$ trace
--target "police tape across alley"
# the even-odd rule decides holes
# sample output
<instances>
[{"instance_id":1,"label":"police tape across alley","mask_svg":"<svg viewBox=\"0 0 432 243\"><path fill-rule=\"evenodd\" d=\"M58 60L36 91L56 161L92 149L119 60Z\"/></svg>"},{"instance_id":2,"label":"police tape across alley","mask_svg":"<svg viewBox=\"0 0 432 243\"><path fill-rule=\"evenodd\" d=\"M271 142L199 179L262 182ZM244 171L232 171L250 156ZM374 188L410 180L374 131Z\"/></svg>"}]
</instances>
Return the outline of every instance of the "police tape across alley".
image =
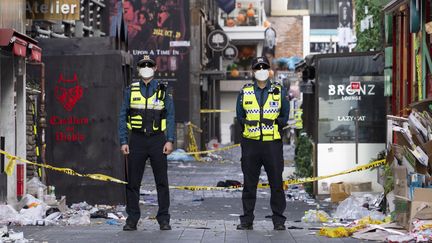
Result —
<instances>
[{"instance_id":1,"label":"police tape across alley","mask_svg":"<svg viewBox=\"0 0 432 243\"><path fill-rule=\"evenodd\" d=\"M127 182L121 180L107 175L101 174L83 174L79 173L72 169L68 168L62 168L56 167L46 164L41 164L34 162L29 161L25 159L13 155L3 150L0 150L0 154L4 154L9 161L6 166L5 171L8 176L11 176L15 167L16 161L21 161L21 162L37 166L44 168L49 169L73 176L85 177L96 180L104 181L108 181L121 184L127 184ZM284 181L284 189L287 189L289 185L301 184L306 183L313 182L321 180L338 176L352 173L366 170L378 167L385 164L387 160L383 159L374 161L368 164L358 166L354 168L336 173L324 176L303 178L289 179ZM171 189L196 191L203 190L223 190L236 189L243 188L240 186L221 187L211 186L170 186ZM230 146L222 148L212 150L195 152L193 153L186 153L189 154L200 154L213 152L231 149L239 146L239 144L235 144ZM257 188L269 188L269 183L259 183Z\"/></svg>"}]
</instances>

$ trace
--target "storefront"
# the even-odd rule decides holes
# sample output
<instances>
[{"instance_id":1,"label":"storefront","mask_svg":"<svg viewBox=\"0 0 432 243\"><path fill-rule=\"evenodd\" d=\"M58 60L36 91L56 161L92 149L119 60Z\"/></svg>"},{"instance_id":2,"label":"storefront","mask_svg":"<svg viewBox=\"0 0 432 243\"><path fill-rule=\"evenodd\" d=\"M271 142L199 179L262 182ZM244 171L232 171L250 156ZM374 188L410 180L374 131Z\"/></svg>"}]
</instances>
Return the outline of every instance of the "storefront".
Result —
<instances>
[{"instance_id":1,"label":"storefront","mask_svg":"<svg viewBox=\"0 0 432 243\"><path fill-rule=\"evenodd\" d=\"M37 45L37 41L12 29L0 29L0 125L0 143L1 149L9 152L23 158L27 157L26 156L26 62L41 62L41 50ZM26 165L18 162L11 176L7 176L4 171L5 166L8 161L2 156L0 159L0 202L12 202L24 194L25 190L25 177Z\"/></svg>"},{"instance_id":2,"label":"storefront","mask_svg":"<svg viewBox=\"0 0 432 243\"><path fill-rule=\"evenodd\" d=\"M432 5L430 0L414 1L416 0L392 0L384 7L385 17L385 56L386 60L385 81L385 95L391 97L391 112L395 115L408 115L408 107L411 103L432 97L432 63L430 55L430 35L432 32L432 19L430 15Z\"/></svg>"},{"instance_id":3,"label":"storefront","mask_svg":"<svg viewBox=\"0 0 432 243\"><path fill-rule=\"evenodd\" d=\"M314 65L316 69L315 86L314 93L305 98L305 104L312 104L310 98L314 100L314 108L304 106L304 111L313 121L313 139L316 145L314 169L316 176L323 176L336 173L362 165L366 164L378 156L376 155L385 149L386 113L384 91L384 79L383 75L384 63L382 56L376 56L376 52L368 53L332 54L317 55L314 58ZM377 182L377 171L363 171L353 174L345 175L318 181L316 194L328 194L331 183L343 181L349 183L372 182L372 190L377 191L382 190Z\"/></svg>"}]
</instances>

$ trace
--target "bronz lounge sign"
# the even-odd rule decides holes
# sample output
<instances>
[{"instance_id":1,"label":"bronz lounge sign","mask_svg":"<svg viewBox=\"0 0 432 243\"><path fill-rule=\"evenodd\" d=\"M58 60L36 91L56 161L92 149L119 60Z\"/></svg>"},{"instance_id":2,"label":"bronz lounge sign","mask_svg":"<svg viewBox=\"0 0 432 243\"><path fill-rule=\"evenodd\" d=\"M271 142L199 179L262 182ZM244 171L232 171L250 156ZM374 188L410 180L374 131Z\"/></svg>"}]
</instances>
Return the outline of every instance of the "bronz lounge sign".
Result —
<instances>
[{"instance_id":1,"label":"bronz lounge sign","mask_svg":"<svg viewBox=\"0 0 432 243\"><path fill-rule=\"evenodd\" d=\"M80 0L26 0L26 19L43 20L80 20Z\"/></svg>"}]
</instances>

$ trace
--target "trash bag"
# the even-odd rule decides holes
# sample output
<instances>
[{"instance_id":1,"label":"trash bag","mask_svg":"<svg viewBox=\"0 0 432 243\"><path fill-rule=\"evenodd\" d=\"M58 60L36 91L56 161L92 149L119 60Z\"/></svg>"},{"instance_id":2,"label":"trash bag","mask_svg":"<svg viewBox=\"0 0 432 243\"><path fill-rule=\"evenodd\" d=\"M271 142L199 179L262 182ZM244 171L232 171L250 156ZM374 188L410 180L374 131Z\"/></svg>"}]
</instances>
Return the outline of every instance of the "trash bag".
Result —
<instances>
[{"instance_id":1,"label":"trash bag","mask_svg":"<svg viewBox=\"0 0 432 243\"><path fill-rule=\"evenodd\" d=\"M7 224L11 222L15 222L19 217L19 214L12 206L8 205L0 205L0 224Z\"/></svg>"},{"instance_id":2,"label":"trash bag","mask_svg":"<svg viewBox=\"0 0 432 243\"><path fill-rule=\"evenodd\" d=\"M35 176L35 177L31 178L33 179L28 180L26 185L27 187L27 193L34 196L37 196L39 188L41 187L44 190L46 190L47 186L42 183L39 179L39 178Z\"/></svg>"},{"instance_id":3,"label":"trash bag","mask_svg":"<svg viewBox=\"0 0 432 243\"><path fill-rule=\"evenodd\" d=\"M45 215L48 216L54 213L59 212L61 211L57 208L50 208L46 211Z\"/></svg>"},{"instance_id":4,"label":"trash bag","mask_svg":"<svg viewBox=\"0 0 432 243\"><path fill-rule=\"evenodd\" d=\"M186 154L185 150L181 149L177 149L172 152L172 153L167 156L167 160L170 161L193 161L195 160L194 157L190 156L191 155Z\"/></svg>"},{"instance_id":5,"label":"trash bag","mask_svg":"<svg viewBox=\"0 0 432 243\"><path fill-rule=\"evenodd\" d=\"M45 204L42 204L38 205L36 207L24 208L20 210L21 222L22 225L34 225L34 222L38 221L36 220L41 220L43 219L45 215L46 206Z\"/></svg>"},{"instance_id":6,"label":"trash bag","mask_svg":"<svg viewBox=\"0 0 432 243\"><path fill-rule=\"evenodd\" d=\"M108 218L108 213L104 210L99 210L95 212L90 215L91 218Z\"/></svg>"},{"instance_id":7,"label":"trash bag","mask_svg":"<svg viewBox=\"0 0 432 243\"><path fill-rule=\"evenodd\" d=\"M28 194L26 194L20 201L17 206L18 211L19 210L23 208L28 208L35 207L42 204L46 204L41 200L36 198L32 195Z\"/></svg>"},{"instance_id":8,"label":"trash bag","mask_svg":"<svg viewBox=\"0 0 432 243\"><path fill-rule=\"evenodd\" d=\"M75 214L70 217L67 221L68 224L71 225L89 225L90 223L90 213L87 211L82 210L80 211L79 211Z\"/></svg>"},{"instance_id":9,"label":"trash bag","mask_svg":"<svg viewBox=\"0 0 432 243\"><path fill-rule=\"evenodd\" d=\"M357 199L356 197L350 196L340 203L336 210L336 211L333 216L335 218L343 219L348 220L353 220L360 219L364 217L369 216L370 214L369 210L367 208L363 207L363 202Z\"/></svg>"}]
</instances>

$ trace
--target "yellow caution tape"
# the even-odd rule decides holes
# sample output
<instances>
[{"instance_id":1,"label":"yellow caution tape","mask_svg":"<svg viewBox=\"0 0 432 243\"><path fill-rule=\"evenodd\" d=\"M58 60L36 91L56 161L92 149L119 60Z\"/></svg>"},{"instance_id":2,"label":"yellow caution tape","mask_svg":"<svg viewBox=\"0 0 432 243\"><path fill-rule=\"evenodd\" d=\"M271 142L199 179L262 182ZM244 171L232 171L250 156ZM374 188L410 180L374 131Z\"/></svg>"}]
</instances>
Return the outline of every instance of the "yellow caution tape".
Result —
<instances>
[{"instance_id":1,"label":"yellow caution tape","mask_svg":"<svg viewBox=\"0 0 432 243\"><path fill-rule=\"evenodd\" d=\"M228 112L235 112L235 110L221 109L202 109L201 108L200 113L213 113Z\"/></svg>"},{"instance_id":2,"label":"yellow caution tape","mask_svg":"<svg viewBox=\"0 0 432 243\"><path fill-rule=\"evenodd\" d=\"M101 174L81 174L69 168L65 168L55 167L50 165L44 164L40 164L26 160L17 156L13 156L13 155L3 150L0 150L0 154L4 154L9 160L8 164L6 166L5 172L6 172L8 176L12 175L14 168L15 168L16 160L18 160L25 163L45 168L64 173L69 175L83 177L91 178L91 179L103 181L109 181L121 184L127 184L127 182L117 179L113 177Z\"/></svg>"},{"instance_id":3,"label":"yellow caution tape","mask_svg":"<svg viewBox=\"0 0 432 243\"><path fill-rule=\"evenodd\" d=\"M214 152L227 150L240 146L240 144L236 144L228 146L222 148L210 150L204 151L188 152L185 153L191 155L199 154L203 154L210 153Z\"/></svg>"},{"instance_id":4,"label":"yellow caution tape","mask_svg":"<svg viewBox=\"0 0 432 243\"><path fill-rule=\"evenodd\" d=\"M332 238L337 238L348 237L352 235L355 232L366 227L371 224L373 224L377 225L390 222L391 220L387 218L383 221L378 220L374 220L370 217L368 216L363 218L358 221L356 226L352 227L339 227L333 228L327 227L321 228L321 229L318 234L322 236L326 236Z\"/></svg>"},{"instance_id":5,"label":"yellow caution tape","mask_svg":"<svg viewBox=\"0 0 432 243\"><path fill-rule=\"evenodd\" d=\"M8 176L11 176L13 174L13 170L14 170L16 164L16 160L17 158L15 156L7 155L6 156L9 160L8 164L6 166L5 171Z\"/></svg>"},{"instance_id":6,"label":"yellow caution tape","mask_svg":"<svg viewBox=\"0 0 432 243\"><path fill-rule=\"evenodd\" d=\"M168 188L182 190L198 191L211 190L215 190L220 191L225 190L240 189L243 187L239 186L222 187L208 186L171 186Z\"/></svg>"},{"instance_id":7,"label":"yellow caution tape","mask_svg":"<svg viewBox=\"0 0 432 243\"><path fill-rule=\"evenodd\" d=\"M317 181L337 176L370 169L380 166L386 163L385 159L381 160L378 160L365 165L361 165L354 168L337 173L329 175L316 177L301 178L297 179L292 179L284 181L284 185L283 186L285 190L288 188L288 185L302 184L305 183ZM171 186L172 189L187 190L195 191L200 190L221 190L241 188L242 187L223 187L201 186ZM269 183L260 183L256 186L259 188L268 188L270 187ZM231 146L239 146L237 144Z\"/></svg>"},{"instance_id":8,"label":"yellow caution tape","mask_svg":"<svg viewBox=\"0 0 432 243\"><path fill-rule=\"evenodd\" d=\"M194 128L200 132L202 132L202 131L199 127L195 125L190 122L189 121L186 125L188 126L188 133L189 141L188 148L187 150L192 153L195 153L199 151L198 148L194 134L193 128L194 130ZM194 158L198 161L201 161L199 154L194 154Z\"/></svg>"},{"instance_id":9,"label":"yellow caution tape","mask_svg":"<svg viewBox=\"0 0 432 243\"><path fill-rule=\"evenodd\" d=\"M361 165L354 168L337 173L324 176L315 177L292 179L285 181L284 182L285 185L289 185L302 184L304 183L317 181L329 178L347 174L355 172L357 172L374 168L385 164L386 160L384 159L382 160L378 160L365 165Z\"/></svg>"}]
</instances>

